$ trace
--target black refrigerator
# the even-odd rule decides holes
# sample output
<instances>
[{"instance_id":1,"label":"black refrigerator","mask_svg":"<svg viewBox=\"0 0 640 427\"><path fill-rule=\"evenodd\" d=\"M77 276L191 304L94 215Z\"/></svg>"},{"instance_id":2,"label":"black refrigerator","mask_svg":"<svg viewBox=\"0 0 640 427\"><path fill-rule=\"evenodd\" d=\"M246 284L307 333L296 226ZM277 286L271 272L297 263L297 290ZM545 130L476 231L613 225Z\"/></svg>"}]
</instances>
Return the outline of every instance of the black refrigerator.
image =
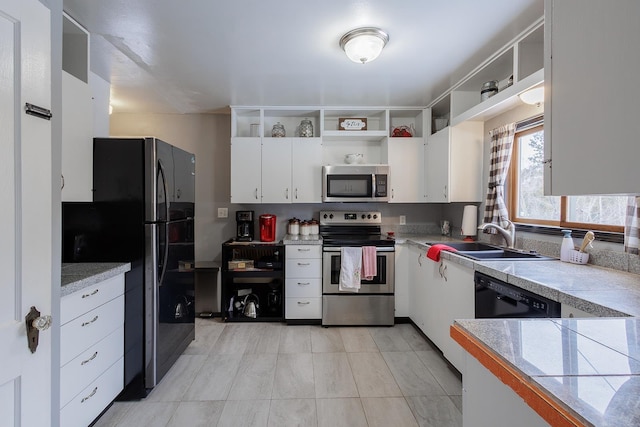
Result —
<instances>
[{"instance_id":1,"label":"black refrigerator","mask_svg":"<svg viewBox=\"0 0 640 427\"><path fill-rule=\"evenodd\" d=\"M62 208L63 230L63 262L130 262L132 267L125 277L125 322L124 389L117 400L132 400L144 397L162 378L194 338L195 312L194 229L195 197L195 156L156 138L95 138L93 152L93 202L64 202Z\"/></svg>"}]
</instances>

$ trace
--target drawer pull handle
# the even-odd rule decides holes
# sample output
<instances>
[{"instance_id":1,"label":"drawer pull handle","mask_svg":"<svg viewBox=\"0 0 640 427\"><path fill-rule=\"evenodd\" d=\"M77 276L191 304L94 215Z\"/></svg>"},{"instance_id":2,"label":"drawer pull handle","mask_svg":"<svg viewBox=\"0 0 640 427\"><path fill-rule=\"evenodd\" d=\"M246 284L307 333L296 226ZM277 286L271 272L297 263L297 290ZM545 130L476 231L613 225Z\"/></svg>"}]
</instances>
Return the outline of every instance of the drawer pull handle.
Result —
<instances>
[{"instance_id":1,"label":"drawer pull handle","mask_svg":"<svg viewBox=\"0 0 640 427\"><path fill-rule=\"evenodd\" d=\"M303 249L301 248L296 249L299 251L297 252L309 252L310 250L310 248Z\"/></svg>"},{"instance_id":2,"label":"drawer pull handle","mask_svg":"<svg viewBox=\"0 0 640 427\"><path fill-rule=\"evenodd\" d=\"M81 326L83 327L89 325L93 323L97 320L99 316L97 314L93 319L87 322L83 322Z\"/></svg>"},{"instance_id":3,"label":"drawer pull handle","mask_svg":"<svg viewBox=\"0 0 640 427\"><path fill-rule=\"evenodd\" d=\"M83 294L82 297L83 299L94 295L98 293L99 291L99 289L95 289L94 291L89 294Z\"/></svg>"},{"instance_id":4,"label":"drawer pull handle","mask_svg":"<svg viewBox=\"0 0 640 427\"><path fill-rule=\"evenodd\" d=\"M307 305L311 303L309 301L303 302L298 301L297 304L300 305Z\"/></svg>"},{"instance_id":5,"label":"drawer pull handle","mask_svg":"<svg viewBox=\"0 0 640 427\"><path fill-rule=\"evenodd\" d=\"M310 282L297 282L297 284L303 286L310 285Z\"/></svg>"},{"instance_id":6,"label":"drawer pull handle","mask_svg":"<svg viewBox=\"0 0 640 427\"><path fill-rule=\"evenodd\" d=\"M83 403L87 400L94 396L96 393L98 389L98 387L96 386L91 393L87 396L83 398L82 397L81 403Z\"/></svg>"},{"instance_id":7,"label":"drawer pull handle","mask_svg":"<svg viewBox=\"0 0 640 427\"><path fill-rule=\"evenodd\" d=\"M81 366L86 365L84 364L88 363L96 358L98 354L97 350L90 358L81 362Z\"/></svg>"},{"instance_id":8,"label":"drawer pull handle","mask_svg":"<svg viewBox=\"0 0 640 427\"><path fill-rule=\"evenodd\" d=\"M302 263L298 262L297 264L300 266L308 266L311 264L309 263Z\"/></svg>"}]
</instances>

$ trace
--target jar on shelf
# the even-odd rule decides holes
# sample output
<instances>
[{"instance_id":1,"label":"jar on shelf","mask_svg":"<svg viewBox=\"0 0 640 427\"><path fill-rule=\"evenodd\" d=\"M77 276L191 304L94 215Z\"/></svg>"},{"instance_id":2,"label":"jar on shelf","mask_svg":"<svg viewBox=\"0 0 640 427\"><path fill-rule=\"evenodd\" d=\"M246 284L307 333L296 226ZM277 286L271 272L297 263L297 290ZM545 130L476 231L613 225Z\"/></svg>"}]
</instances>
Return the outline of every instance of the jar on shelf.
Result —
<instances>
[{"instance_id":1,"label":"jar on shelf","mask_svg":"<svg viewBox=\"0 0 640 427\"><path fill-rule=\"evenodd\" d=\"M318 235L319 233L319 224L317 220L313 219L309 221L310 227L310 234L313 235Z\"/></svg>"},{"instance_id":2,"label":"jar on shelf","mask_svg":"<svg viewBox=\"0 0 640 427\"><path fill-rule=\"evenodd\" d=\"M297 218L293 218L289 220L288 225L288 234L293 235L298 235L299 233L299 228L300 222Z\"/></svg>"},{"instance_id":3,"label":"jar on shelf","mask_svg":"<svg viewBox=\"0 0 640 427\"><path fill-rule=\"evenodd\" d=\"M311 227L308 221L302 221L300 224L300 235L305 236L307 236L311 234L310 231Z\"/></svg>"},{"instance_id":4,"label":"jar on shelf","mask_svg":"<svg viewBox=\"0 0 640 427\"><path fill-rule=\"evenodd\" d=\"M313 125L311 121L307 118L306 118L301 121L299 128L299 133L300 137L313 137Z\"/></svg>"},{"instance_id":5,"label":"jar on shelf","mask_svg":"<svg viewBox=\"0 0 640 427\"><path fill-rule=\"evenodd\" d=\"M271 135L273 136L271 137L285 137L286 135L284 125L283 125L279 122L277 122L277 123L273 125L272 131Z\"/></svg>"},{"instance_id":6,"label":"jar on shelf","mask_svg":"<svg viewBox=\"0 0 640 427\"><path fill-rule=\"evenodd\" d=\"M498 93L498 82L497 80L493 80L484 83L481 89L481 101L485 101L486 100L492 96Z\"/></svg>"}]
</instances>

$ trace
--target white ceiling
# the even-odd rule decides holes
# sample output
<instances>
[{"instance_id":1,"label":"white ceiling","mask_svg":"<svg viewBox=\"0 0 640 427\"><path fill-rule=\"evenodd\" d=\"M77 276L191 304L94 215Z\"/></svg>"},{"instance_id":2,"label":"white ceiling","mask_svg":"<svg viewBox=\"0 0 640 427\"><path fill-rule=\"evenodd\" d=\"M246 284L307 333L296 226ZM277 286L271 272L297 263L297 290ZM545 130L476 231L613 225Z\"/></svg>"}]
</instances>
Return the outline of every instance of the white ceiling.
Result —
<instances>
[{"instance_id":1,"label":"white ceiling","mask_svg":"<svg viewBox=\"0 0 640 427\"><path fill-rule=\"evenodd\" d=\"M503 46L543 14L543 0L324 0L316 2L302 0L64 0L64 10L91 32L91 71L111 82L111 101L115 112L154 112L177 113L215 112L229 105L425 106L490 55ZM349 30L363 26L378 26L390 35L390 40L379 58L365 65L350 62L338 44L340 37Z\"/></svg>"}]
</instances>

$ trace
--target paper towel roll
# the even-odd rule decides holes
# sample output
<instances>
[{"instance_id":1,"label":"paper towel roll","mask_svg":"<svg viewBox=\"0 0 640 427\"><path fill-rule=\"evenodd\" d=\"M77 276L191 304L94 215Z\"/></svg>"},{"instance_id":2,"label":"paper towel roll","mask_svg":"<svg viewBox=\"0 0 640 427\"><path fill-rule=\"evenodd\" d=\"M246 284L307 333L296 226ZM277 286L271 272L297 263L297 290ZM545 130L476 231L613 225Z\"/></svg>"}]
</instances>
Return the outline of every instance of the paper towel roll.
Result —
<instances>
[{"instance_id":1,"label":"paper towel roll","mask_svg":"<svg viewBox=\"0 0 640 427\"><path fill-rule=\"evenodd\" d=\"M471 205L464 206L462 222L461 230L461 234L465 236L477 236L477 221L478 207Z\"/></svg>"}]
</instances>

